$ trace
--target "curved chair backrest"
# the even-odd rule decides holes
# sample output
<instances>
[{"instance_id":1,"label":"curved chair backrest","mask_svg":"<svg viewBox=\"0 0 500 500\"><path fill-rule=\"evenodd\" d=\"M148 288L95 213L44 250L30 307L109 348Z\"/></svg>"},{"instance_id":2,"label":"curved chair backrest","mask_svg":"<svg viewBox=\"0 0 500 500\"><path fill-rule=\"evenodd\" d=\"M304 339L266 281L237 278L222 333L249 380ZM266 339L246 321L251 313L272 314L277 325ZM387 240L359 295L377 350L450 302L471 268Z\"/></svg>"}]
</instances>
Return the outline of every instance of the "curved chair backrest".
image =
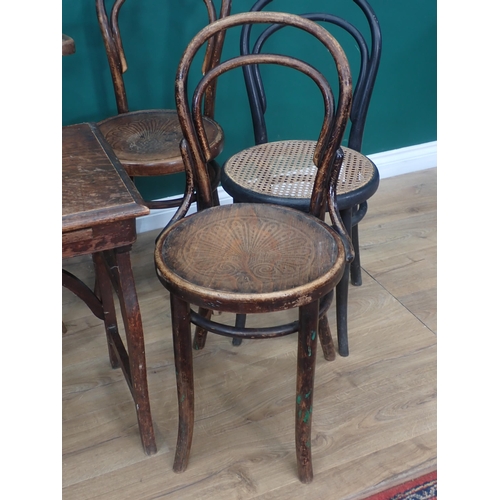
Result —
<instances>
[{"instance_id":1,"label":"curved chair backrest","mask_svg":"<svg viewBox=\"0 0 500 500\"><path fill-rule=\"evenodd\" d=\"M127 113L129 109L123 75L127 70L127 63L124 51L121 34L119 26L119 12L126 0L114 0L110 15L108 16L105 4L105 0L95 0L98 21L103 39L112 79L118 114ZM223 44L223 38L216 40L210 40L207 46L203 68L203 71L207 71L213 65L217 64L221 48L218 46ZM206 115L213 119L213 101L215 98L215 86L207 93L206 110ZM203 0L207 9L209 24L217 19L216 9L212 0ZM222 18L230 14L231 0L222 0L219 17Z\"/></svg>"},{"instance_id":2,"label":"curved chair backrest","mask_svg":"<svg viewBox=\"0 0 500 500\"><path fill-rule=\"evenodd\" d=\"M360 8L367 20L369 27L371 40L368 42L359 30L349 22L330 13L316 12L301 14L301 16L311 20L328 22L341 28L351 35L359 49L360 57L360 68L353 95L353 103L350 117L351 123L348 141L348 147L360 152L367 113L380 62L382 40L380 27L376 16L372 8L366 0L353 0ZM243 68L251 110L256 144L266 143L268 139L265 119L266 99L261 77L257 66L248 66ZM260 52L265 41L274 33L284 27L279 25L273 25L259 35L251 51L250 47L250 40L251 26L243 27L240 40L240 51L242 55ZM258 0L252 7L251 12L258 12L274 0Z\"/></svg>"},{"instance_id":3,"label":"curved chair backrest","mask_svg":"<svg viewBox=\"0 0 500 500\"><path fill-rule=\"evenodd\" d=\"M325 29L317 23L293 14L269 12L252 12L234 15L214 22L198 33L188 46L180 62L175 82L177 110L184 138L181 147L188 175L196 179L199 210L213 205L211 188L206 166L211 159L209 147L202 120L202 104L206 91L213 81L229 70L253 64L275 64L292 68L309 76L319 88L323 97L325 113L314 156L314 162L318 169L314 185L309 212L318 217L323 217L332 178L336 184L343 157L340 146L348 121L352 98L352 88L350 71L347 59L337 40ZM205 42L231 28L248 24L262 23L291 26L306 31L322 42L331 55L338 73L338 87L339 91L337 107L329 84L325 77L309 64L288 56L261 53L239 56L220 63L208 71L196 87L191 100L188 96L187 89L188 76L193 59Z\"/></svg>"}]
</instances>

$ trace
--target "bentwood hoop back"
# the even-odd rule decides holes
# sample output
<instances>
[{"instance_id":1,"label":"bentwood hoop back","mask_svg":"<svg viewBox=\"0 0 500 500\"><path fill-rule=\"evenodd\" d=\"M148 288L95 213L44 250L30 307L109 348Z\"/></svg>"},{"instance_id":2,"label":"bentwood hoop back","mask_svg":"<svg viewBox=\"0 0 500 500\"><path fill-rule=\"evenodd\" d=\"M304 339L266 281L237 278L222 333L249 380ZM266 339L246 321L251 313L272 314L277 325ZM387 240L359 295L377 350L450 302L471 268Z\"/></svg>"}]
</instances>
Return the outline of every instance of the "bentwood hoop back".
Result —
<instances>
[{"instance_id":1,"label":"bentwood hoop back","mask_svg":"<svg viewBox=\"0 0 500 500\"><path fill-rule=\"evenodd\" d=\"M96 0L96 11L110 69L118 114L105 119L98 123L101 131L131 178L150 176L165 176L185 171L179 150L179 146L182 136L176 111L168 109L153 109L130 111L128 102L123 75L128 69L119 23L119 13L126 0L114 0L109 17L107 12L104 0ZM206 130L213 159L223 150L224 136L222 129L214 119L214 107L215 87L208 93L203 121ZM204 71L216 64L220 53L219 45L223 41L214 39L209 42L205 55ZM145 202L150 209L160 209L176 207L184 200L181 196L173 199L150 201ZM220 166L213 160L209 165L212 188L215 191L220 179ZM212 0L203 0L207 10L209 23L217 20L217 13ZM231 0L222 0L219 17L226 17L230 12Z\"/></svg>"},{"instance_id":2,"label":"bentwood hoop back","mask_svg":"<svg viewBox=\"0 0 500 500\"><path fill-rule=\"evenodd\" d=\"M335 185L342 162L341 142L349 115L352 96L350 69L344 52L338 43L324 28L309 20L291 14L263 12L238 14L214 22L197 34L188 46L181 60L176 79L176 101L183 137L182 150L187 176L186 199L194 185L198 196L198 213L185 218L190 203L184 204L158 238L155 250L155 262L158 278L170 293L179 413L178 438L173 470L180 473L187 468L193 434L194 406L193 354L191 335L191 322L220 335L249 339L277 337L298 331L297 384L295 418L298 475L301 481L310 482L313 477L311 457L311 433L314 372L318 336L326 358L334 346L329 332L319 329L319 320L331 303L333 290L343 274L349 241L336 209L332 217L335 222L333 228L323 222L326 210L336 205ZM267 204L243 203L215 207L207 166L212 156L203 124L202 103L207 89L227 72L249 64L272 64L287 67L305 74L316 84L322 96L324 116L314 154L317 171L308 214L290 208ZM187 79L195 56L207 40L247 23L282 23L304 31L317 38L328 50L337 69L339 90L337 104L327 80L312 66L295 58L274 54L245 55L223 61L206 73L197 86L192 97L188 96ZM211 310L224 311L242 315L295 309L299 310L297 321L282 328L244 328L222 325L209 319ZM200 315L191 310L191 305L200 307ZM251 157L254 147L246 151Z\"/></svg>"},{"instance_id":3,"label":"bentwood hoop back","mask_svg":"<svg viewBox=\"0 0 500 500\"><path fill-rule=\"evenodd\" d=\"M343 222L352 238L355 256L353 262L347 266L345 275L336 289L337 336L339 354L346 357L349 353L347 315L349 279L350 272L352 284L359 286L362 282L358 229L358 224L367 212L367 200L376 193L379 182L379 173L374 163L361 152L365 122L380 62L382 42L381 31L375 12L367 0L353 0L366 22L354 24L336 13L342 2L332 2L330 12L311 11L317 2L309 0L301 3L308 12L300 15L322 24L333 34L348 35L347 40L355 46L359 66L354 90L347 145L344 149L344 162L337 185L337 203ZM301 140L293 143L282 141L279 154L281 158L285 153L290 159L288 163L276 162L263 169L261 165L251 168L236 160L225 165L221 177L222 187L238 202L276 203L307 211L315 173L311 160L315 142ZM265 117L268 101L264 87L274 86L273 80L264 85L259 67L255 65L243 68L249 101L256 144L262 144L265 150L269 135ZM240 43L241 54L259 53L272 35L285 26L276 24L261 32L251 44L251 26L247 25L242 28ZM284 5L288 3L269 0L259 0L252 6L251 11L260 11L271 4Z\"/></svg>"}]
</instances>

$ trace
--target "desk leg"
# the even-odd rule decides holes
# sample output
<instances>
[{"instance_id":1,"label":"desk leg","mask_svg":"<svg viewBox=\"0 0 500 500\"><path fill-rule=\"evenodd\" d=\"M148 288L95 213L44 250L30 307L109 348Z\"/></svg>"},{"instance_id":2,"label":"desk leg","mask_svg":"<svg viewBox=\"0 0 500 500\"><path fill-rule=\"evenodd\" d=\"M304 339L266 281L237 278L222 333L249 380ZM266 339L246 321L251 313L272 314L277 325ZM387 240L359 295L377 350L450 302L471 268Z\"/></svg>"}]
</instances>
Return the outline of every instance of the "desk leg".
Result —
<instances>
[{"instance_id":1,"label":"desk leg","mask_svg":"<svg viewBox=\"0 0 500 500\"><path fill-rule=\"evenodd\" d=\"M113 369L120 367L120 359L116 352L121 342L116 342L118 336L119 337L117 320L113 297L113 288L110 280L106 275L106 267L101 253L93 254L93 258L95 270L95 294L98 295L102 305L105 328L107 340L110 363Z\"/></svg>"},{"instance_id":2,"label":"desk leg","mask_svg":"<svg viewBox=\"0 0 500 500\"><path fill-rule=\"evenodd\" d=\"M103 305L107 311L113 311L115 306L111 307L112 297L111 282L113 281L119 298L128 347L128 355L124 348L116 328L107 329L108 339L113 353L110 358L119 362L129 386L135 403L141 439L146 454L151 455L157 452L155 440L149 400L143 331L140 311L130 259L130 246L117 249L106 253L110 262L106 263L103 253L94 254L94 259ZM114 323L111 317L110 326Z\"/></svg>"}]
</instances>

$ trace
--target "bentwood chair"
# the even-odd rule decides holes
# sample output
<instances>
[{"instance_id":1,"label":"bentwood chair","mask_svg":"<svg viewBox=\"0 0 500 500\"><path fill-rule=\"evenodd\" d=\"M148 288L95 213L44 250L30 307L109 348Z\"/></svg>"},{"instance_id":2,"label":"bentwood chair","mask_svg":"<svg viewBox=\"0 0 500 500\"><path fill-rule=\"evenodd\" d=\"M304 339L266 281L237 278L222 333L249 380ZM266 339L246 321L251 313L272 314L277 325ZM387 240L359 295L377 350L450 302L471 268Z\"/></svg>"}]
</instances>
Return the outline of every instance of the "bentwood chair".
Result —
<instances>
[{"instance_id":1,"label":"bentwood chair","mask_svg":"<svg viewBox=\"0 0 500 500\"><path fill-rule=\"evenodd\" d=\"M346 260L352 256L352 249L336 207L336 185L342 162L343 153L340 147L350 111L352 92L349 66L341 46L322 26L298 16L284 13L259 12L238 14L213 22L196 35L187 48L179 65L176 80L176 99L183 138L181 148L187 173L186 198L196 189L198 194L198 213L185 217L188 207L181 208L160 235L155 248L155 264L158 278L170 293L171 312L179 411L178 438L173 470L180 473L187 468L193 433L194 411L193 355L191 336L191 323L217 334L235 338L272 338L298 332L297 392L295 409L296 451L299 479L309 483L313 477L311 458L311 419L316 351L318 336L326 358L334 347L331 335L318 326L331 302L334 288L343 275ZM249 64L281 65L303 73L316 84L322 97L324 116L313 154L317 169L308 213L272 204L246 203L214 206L207 166L212 157L207 135L203 128L202 102L206 91L215 80L229 71ZM309 33L325 46L338 73L338 98L336 104L327 79L309 64L294 58L275 54L245 55L224 61L206 73L197 86L192 97L188 97L187 82L193 59L204 43L215 35L247 23L282 23ZM278 327L244 328L220 324L190 309L192 304L204 311L223 311L240 315L298 309L298 320ZM234 155L227 161L251 164L258 160L263 165L274 162L285 149L280 142L251 147ZM324 222L327 209L334 223L332 227ZM236 110L232 116L238 121Z\"/></svg>"},{"instance_id":2,"label":"bentwood chair","mask_svg":"<svg viewBox=\"0 0 500 500\"><path fill-rule=\"evenodd\" d=\"M301 15L314 21L328 23L348 33L358 48L360 63L356 85L354 90L347 147L343 147L344 159L337 187L338 207L345 226L352 238L356 258L350 265L351 278L354 285L362 285L358 231L358 224L367 212L367 200L376 192L379 182L379 174L376 165L360 152L367 112L379 65L381 52L381 33L376 15L367 0L354 0L366 19L370 32L370 40L366 39L357 27L348 21L333 14L322 12L312 12ZM237 202L275 203L307 211L315 175L315 169L312 163L312 156L315 146L314 141L301 141L299 145L294 143L297 153L290 162L264 166L256 164L250 167L230 161L224 166L221 178L222 187ZM249 99L256 145L269 142L265 116L267 102L262 79L258 66L245 66L243 70ZM337 337L339 354L345 356L349 355L347 318L349 271L348 264L344 277L336 288ZM251 27L247 25L241 30L241 54L258 53L272 34L284 27L277 25L270 27L258 36L251 51L250 46ZM274 0L258 0L251 11L260 11ZM304 6L310 7L311 2L304 2Z\"/></svg>"},{"instance_id":3,"label":"bentwood chair","mask_svg":"<svg viewBox=\"0 0 500 500\"><path fill-rule=\"evenodd\" d=\"M110 16L108 16L104 0L96 0L97 16L105 47L113 84L118 114L101 121L98 125L106 140L111 146L129 176L133 179L137 177L170 175L185 171L179 151L181 134L176 110L159 109L130 111L128 103L123 74L127 71L127 66L119 24L119 12L126 0L114 0ZM208 92L203 123L206 130L213 159L223 150L224 135L220 126L214 121L213 92ZM176 207L182 202L183 196L165 200L146 201L146 205L151 209L160 209ZM216 64L220 54L216 53L214 41L210 41L206 51L203 71ZM214 160L209 163L212 186L215 193L220 180L220 167ZM207 9L209 22L213 22L218 17L212 0L203 0ZM229 15L231 1L223 0L221 6L219 18Z\"/></svg>"}]
</instances>

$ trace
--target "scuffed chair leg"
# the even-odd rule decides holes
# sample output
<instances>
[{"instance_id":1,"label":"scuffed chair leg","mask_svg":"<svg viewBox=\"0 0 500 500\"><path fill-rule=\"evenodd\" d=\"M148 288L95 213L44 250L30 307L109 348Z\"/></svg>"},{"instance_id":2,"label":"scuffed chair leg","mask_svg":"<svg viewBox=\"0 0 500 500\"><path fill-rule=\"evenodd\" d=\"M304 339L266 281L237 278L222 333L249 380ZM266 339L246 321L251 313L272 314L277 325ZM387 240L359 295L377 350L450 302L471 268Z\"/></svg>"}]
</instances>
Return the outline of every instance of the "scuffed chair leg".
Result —
<instances>
[{"instance_id":1,"label":"scuffed chair leg","mask_svg":"<svg viewBox=\"0 0 500 500\"><path fill-rule=\"evenodd\" d=\"M303 306L299 309L299 323L297 369L296 407L295 424L296 454L297 459L298 475L301 482L310 483L313 479L313 473L311 447L311 431L313 400L313 393L317 344L317 333L319 325L318 319L319 311L319 300L310 304Z\"/></svg>"},{"instance_id":2,"label":"scuffed chair leg","mask_svg":"<svg viewBox=\"0 0 500 500\"><path fill-rule=\"evenodd\" d=\"M336 304L337 326L338 352L343 357L347 357L349 354L348 339L348 295L350 271L350 266L348 262L346 264L343 277L336 287ZM352 209L349 209L341 211L341 216L345 227L350 237L352 230Z\"/></svg>"},{"instance_id":3,"label":"scuffed chair leg","mask_svg":"<svg viewBox=\"0 0 500 500\"><path fill-rule=\"evenodd\" d=\"M173 468L174 472L182 472L187 468L192 440L194 424L194 394L193 361L191 345L190 305L172 294L170 296L172 312L172 328L176 374L179 418L178 423L178 437Z\"/></svg>"}]
</instances>

